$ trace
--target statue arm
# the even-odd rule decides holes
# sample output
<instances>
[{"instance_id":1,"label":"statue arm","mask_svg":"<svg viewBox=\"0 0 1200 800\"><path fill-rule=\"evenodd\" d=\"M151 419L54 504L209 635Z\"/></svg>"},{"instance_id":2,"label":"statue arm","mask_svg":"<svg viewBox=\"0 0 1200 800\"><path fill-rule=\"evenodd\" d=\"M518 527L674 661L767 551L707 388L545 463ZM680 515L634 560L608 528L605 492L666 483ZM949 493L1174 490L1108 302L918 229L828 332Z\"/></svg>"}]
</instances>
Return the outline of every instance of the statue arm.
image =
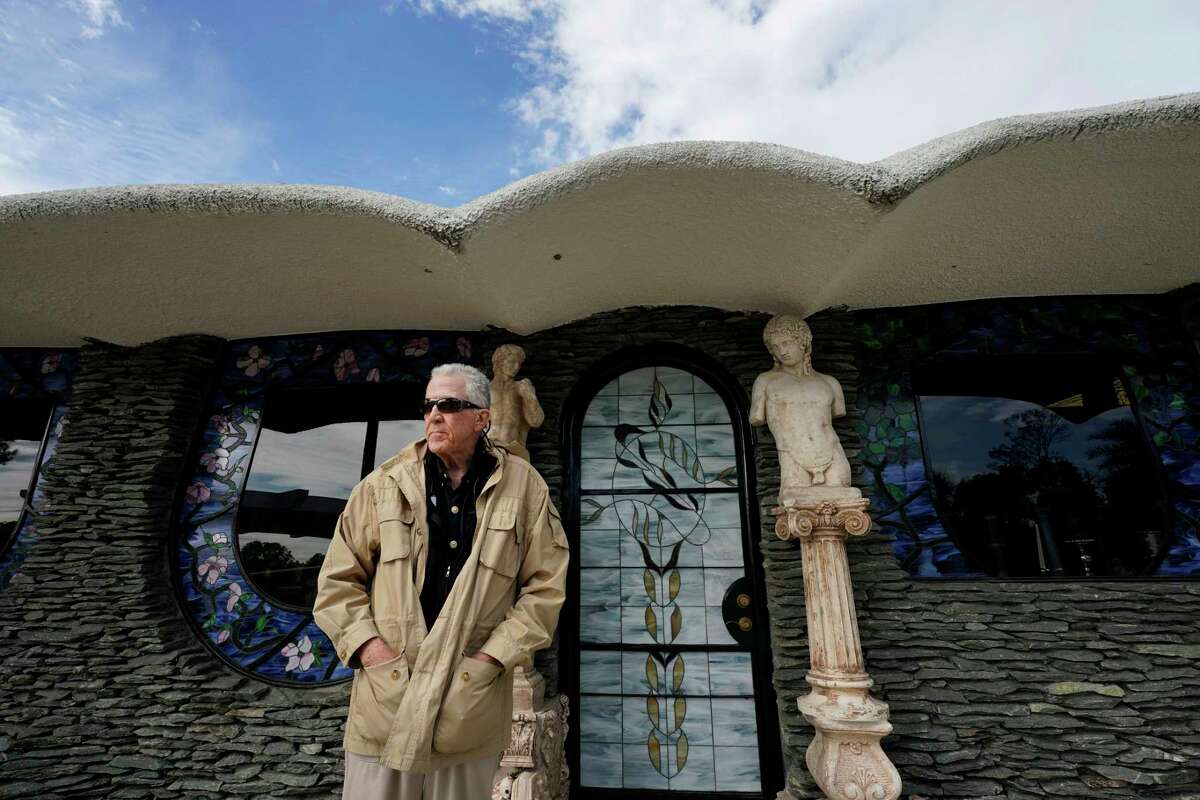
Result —
<instances>
[{"instance_id":1,"label":"statue arm","mask_svg":"<svg viewBox=\"0 0 1200 800\"><path fill-rule=\"evenodd\" d=\"M845 405L844 394L839 381L831 376L823 376L833 390L834 398L832 406L832 417L837 418L845 416L847 412Z\"/></svg>"},{"instance_id":2,"label":"statue arm","mask_svg":"<svg viewBox=\"0 0 1200 800\"><path fill-rule=\"evenodd\" d=\"M518 391L521 397L523 418L531 428L540 428L544 422L545 414L537 398L533 384L528 378L518 382Z\"/></svg>"},{"instance_id":3,"label":"statue arm","mask_svg":"<svg viewBox=\"0 0 1200 800\"><path fill-rule=\"evenodd\" d=\"M767 373L758 376L753 386L749 419L751 425L760 426L766 423L766 390L765 386Z\"/></svg>"}]
</instances>

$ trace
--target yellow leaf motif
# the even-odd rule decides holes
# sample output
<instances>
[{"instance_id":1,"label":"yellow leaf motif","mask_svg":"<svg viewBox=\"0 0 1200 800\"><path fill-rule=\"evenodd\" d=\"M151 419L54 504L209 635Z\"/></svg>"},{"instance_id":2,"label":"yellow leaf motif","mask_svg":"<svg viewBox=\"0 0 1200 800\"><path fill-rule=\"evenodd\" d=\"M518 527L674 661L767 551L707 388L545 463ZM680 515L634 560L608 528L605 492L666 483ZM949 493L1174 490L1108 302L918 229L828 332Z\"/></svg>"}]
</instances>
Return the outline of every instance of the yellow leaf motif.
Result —
<instances>
[{"instance_id":1,"label":"yellow leaf motif","mask_svg":"<svg viewBox=\"0 0 1200 800\"><path fill-rule=\"evenodd\" d=\"M676 770L681 771L686 763L688 755L688 741L686 736L682 731L676 744Z\"/></svg>"},{"instance_id":2,"label":"yellow leaf motif","mask_svg":"<svg viewBox=\"0 0 1200 800\"><path fill-rule=\"evenodd\" d=\"M672 730L680 730L686 717L687 707L685 698L681 697L676 697L674 704L674 709L675 717Z\"/></svg>"},{"instance_id":3,"label":"yellow leaf motif","mask_svg":"<svg viewBox=\"0 0 1200 800\"><path fill-rule=\"evenodd\" d=\"M673 692L678 692L681 686L685 671L684 656L681 654L677 656L673 669L673 676L672 680L673 688Z\"/></svg>"},{"instance_id":4,"label":"yellow leaf motif","mask_svg":"<svg viewBox=\"0 0 1200 800\"><path fill-rule=\"evenodd\" d=\"M658 668L653 656L648 655L646 663L646 676L650 690L656 692L658 691Z\"/></svg>"},{"instance_id":5,"label":"yellow leaf motif","mask_svg":"<svg viewBox=\"0 0 1200 800\"><path fill-rule=\"evenodd\" d=\"M672 642L678 637L682 623L682 613L679 607L675 606L671 616L671 640Z\"/></svg>"},{"instance_id":6,"label":"yellow leaf motif","mask_svg":"<svg viewBox=\"0 0 1200 800\"><path fill-rule=\"evenodd\" d=\"M645 568L643 577L645 593L652 603L657 601L657 596L653 571Z\"/></svg>"},{"instance_id":7,"label":"yellow leaf motif","mask_svg":"<svg viewBox=\"0 0 1200 800\"><path fill-rule=\"evenodd\" d=\"M660 713L659 705L657 697L653 695L648 695L646 699L646 712L654 728L661 729L661 722L659 717Z\"/></svg>"},{"instance_id":8,"label":"yellow leaf motif","mask_svg":"<svg viewBox=\"0 0 1200 800\"><path fill-rule=\"evenodd\" d=\"M651 607L647 607L645 611L645 623L647 631L652 639L657 640L657 620L655 612Z\"/></svg>"},{"instance_id":9,"label":"yellow leaf motif","mask_svg":"<svg viewBox=\"0 0 1200 800\"><path fill-rule=\"evenodd\" d=\"M650 760L655 769L661 773L662 769L661 756L661 747L659 742L653 732L649 734L647 741L647 749Z\"/></svg>"},{"instance_id":10,"label":"yellow leaf motif","mask_svg":"<svg viewBox=\"0 0 1200 800\"><path fill-rule=\"evenodd\" d=\"M681 579L679 570L677 569L672 571L669 581L669 595L668 602L674 601L680 590Z\"/></svg>"}]
</instances>

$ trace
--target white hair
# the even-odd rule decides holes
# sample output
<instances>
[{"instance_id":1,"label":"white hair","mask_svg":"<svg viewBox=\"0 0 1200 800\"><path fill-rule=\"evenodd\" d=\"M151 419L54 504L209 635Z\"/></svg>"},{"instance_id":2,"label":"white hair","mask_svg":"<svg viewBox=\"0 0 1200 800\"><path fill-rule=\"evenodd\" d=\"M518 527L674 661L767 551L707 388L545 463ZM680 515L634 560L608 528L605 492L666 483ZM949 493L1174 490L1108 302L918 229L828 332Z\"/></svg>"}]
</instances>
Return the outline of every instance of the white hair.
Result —
<instances>
[{"instance_id":1,"label":"white hair","mask_svg":"<svg viewBox=\"0 0 1200 800\"><path fill-rule=\"evenodd\" d=\"M482 408L490 408L490 381L482 371L470 365L459 363L450 363L437 366L432 370L431 379L435 377L461 377L465 380L466 392L466 400Z\"/></svg>"}]
</instances>

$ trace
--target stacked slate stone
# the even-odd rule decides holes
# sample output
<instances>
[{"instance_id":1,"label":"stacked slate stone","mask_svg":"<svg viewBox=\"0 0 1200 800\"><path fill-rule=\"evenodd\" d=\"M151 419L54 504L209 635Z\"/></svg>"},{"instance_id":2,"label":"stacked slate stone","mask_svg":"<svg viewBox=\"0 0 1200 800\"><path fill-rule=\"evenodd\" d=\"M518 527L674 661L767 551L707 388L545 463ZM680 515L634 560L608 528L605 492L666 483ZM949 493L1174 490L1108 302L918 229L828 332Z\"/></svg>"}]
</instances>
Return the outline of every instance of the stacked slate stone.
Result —
<instances>
[{"instance_id":1,"label":"stacked slate stone","mask_svg":"<svg viewBox=\"0 0 1200 800\"><path fill-rule=\"evenodd\" d=\"M277 689L232 671L202 645L177 604L169 570L172 515L223 344L209 337L184 337L130 349L86 346L59 448L49 468L41 540L0 599L0 797L337 797L341 787L341 738L349 688ZM875 532L848 544L865 657L879 698L889 702L896 731L882 743L904 777L906 796L958 798L1200 798L1200 584L1181 582L1020 583L978 580L913 581L899 568L886 535ZM767 316L676 307L614 311L525 338L494 330L482 337L488 352L504 342L519 342L530 354L521 375L532 378L547 413L546 426L529 434L530 455L561 502L561 415L568 393L585 370L624 346L668 341L694 348L721 362L749 393L755 376L772 365L760 338ZM778 466L769 432L762 429L754 449L763 560L787 787L796 799L820 797L803 764L811 730L796 710L808 663L802 571L798 546L777 540L769 513L778 492ZM812 317L816 368L839 379L855 414L854 314L832 310ZM859 481L862 470L850 416L836 423ZM550 650L536 659L551 688L557 684L556 659Z\"/></svg>"},{"instance_id":2,"label":"stacked slate stone","mask_svg":"<svg viewBox=\"0 0 1200 800\"><path fill-rule=\"evenodd\" d=\"M169 577L168 545L172 511L222 343L206 336L168 339L138 348L85 347L66 426L47 477L42 538L0 599L0 797L225 798L233 796L328 797L341 794L341 741L347 690L286 691L234 674L200 644L179 609Z\"/></svg>"}]
</instances>

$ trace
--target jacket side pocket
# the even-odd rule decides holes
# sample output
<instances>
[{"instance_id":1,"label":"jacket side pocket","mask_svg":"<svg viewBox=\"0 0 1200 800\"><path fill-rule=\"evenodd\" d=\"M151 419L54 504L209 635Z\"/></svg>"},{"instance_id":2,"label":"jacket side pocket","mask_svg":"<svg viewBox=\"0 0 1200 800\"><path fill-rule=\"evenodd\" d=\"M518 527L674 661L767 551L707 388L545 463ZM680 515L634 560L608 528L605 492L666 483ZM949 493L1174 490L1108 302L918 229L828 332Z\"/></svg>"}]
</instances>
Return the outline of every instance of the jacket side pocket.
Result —
<instances>
[{"instance_id":1,"label":"jacket side pocket","mask_svg":"<svg viewBox=\"0 0 1200 800\"><path fill-rule=\"evenodd\" d=\"M357 670L354 677L355 684L351 715L352 724L360 737L382 746L387 739L410 676L407 660L402 652L397 657L381 663Z\"/></svg>"},{"instance_id":2,"label":"jacket side pocket","mask_svg":"<svg viewBox=\"0 0 1200 800\"><path fill-rule=\"evenodd\" d=\"M433 749L440 754L456 754L474 750L497 738L505 726L511 726L511 691L506 699L505 690L509 682L503 679L504 671L500 666L464 656L456 667L440 709L434 732Z\"/></svg>"}]
</instances>

